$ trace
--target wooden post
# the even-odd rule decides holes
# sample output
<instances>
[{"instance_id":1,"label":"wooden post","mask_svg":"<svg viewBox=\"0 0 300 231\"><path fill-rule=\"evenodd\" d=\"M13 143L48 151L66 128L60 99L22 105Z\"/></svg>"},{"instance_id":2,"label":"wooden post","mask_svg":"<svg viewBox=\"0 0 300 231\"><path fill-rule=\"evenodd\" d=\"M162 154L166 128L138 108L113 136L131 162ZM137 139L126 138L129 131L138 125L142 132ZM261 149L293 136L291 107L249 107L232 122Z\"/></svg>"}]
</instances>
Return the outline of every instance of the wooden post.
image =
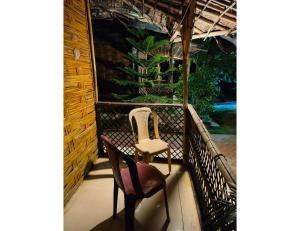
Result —
<instances>
[{"instance_id":1,"label":"wooden post","mask_svg":"<svg viewBox=\"0 0 300 231\"><path fill-rule=\"evenodd\" d=\"M169 51L169 55L170 59L169 64L169 68L173 68L174 64L173 66L173 59L174 61L173 56L173 51L174 43L171 43ZM170 72L169 76L169 80L168 82L172 84L173 82L173 72L174 71Z\"/></svg>"},{"instance_id":2,"label":"wooden post","mask_svg":"<svg viewBox=\"0 0 300 231\"><path fill-rule=\"evenodd\" d=\"M95 98L96 103L99 100L98 95L98 90L97 77L96 64L95 57L94 44L93 35L92 24L91 19L90 6L89 0L86 0L86 4L88 17L88 26L90 41L92 63L94 79L94 82Z\"/></svg>"},{"instance_id":3,"label":"wooden post","mask_svg":"<svg viewBox=\"0 0 300 231\"><path fill-rule=\"evenodd\" d=\"M183 10L183 13L184 17L182 23L182 27L180 31L181 33L182 40L183 60L183 99L184 121L184 131L183 149L184 155L183 159L185 163L189 152L188 127L188 91L187 84L188 72L189 72L188 68L188 64L190 45L190 41L192 37L192 34L194 23L196 4L196 0L190 0L189 2L185 1L185 6Z\"/></svg>"}]
</instances>

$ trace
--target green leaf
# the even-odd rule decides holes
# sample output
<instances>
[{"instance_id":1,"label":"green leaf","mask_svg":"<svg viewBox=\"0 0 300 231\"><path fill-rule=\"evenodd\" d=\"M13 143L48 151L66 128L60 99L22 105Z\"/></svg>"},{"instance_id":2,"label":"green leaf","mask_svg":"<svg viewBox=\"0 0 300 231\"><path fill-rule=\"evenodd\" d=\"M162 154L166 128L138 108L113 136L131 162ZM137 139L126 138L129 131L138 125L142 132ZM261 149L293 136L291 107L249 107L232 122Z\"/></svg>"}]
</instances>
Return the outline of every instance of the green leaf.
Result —
<instances>
[{"instance_id":1,"label":"green leaf","mask_svg":"<svg viewBox=\"0 0 300 231\"><path fill-rule=\"evenodd\" d=\"M160 55L155 55L153 56L149 59L148 59L146 64L148 67L153 66L157 66L159 64L164 62L168 60L168 58Z\"/></svg>"},{"instance_id":2,"label":"green leaf","mask_svg":"<svg viewBox=\"0 0 300 231\"><path fill-rule=\"evenodd\" d=\"M112 78L112 82L113 82L118 85L121 86L136 87L142 87L145 85L142 83L140 83L136 81L127 80L113 79Z\"/></svg>"},{"instance_id":3,"label":"green leaf","mask_svg":"<svg viewBox=\"0 0 300 231\"><path fill-rule=\"evenodd\" d=\"M144 38L147 34L145 30L136 28L131 28L129 27L127 28L128 32L129 32L138 39L141 40L145 39Z\"/></svg>"},{"instance_id":4,"label":"green leaf","mask_svg":"<svg viewBox=\"0 0 300 231\"><path fill-rule=\"evenodd\" d=\"M143 52L143 48L141 43L137 41L133 38L126 38L127 41L134 47L140 51Z\"/></svg>"},{"instance_id":5,"label":"green leaf","mask_svg":"<svg viewBox=\"0 0 300 231\"><path fill-rule=\"evenodd\" d=\"M156 75L158 71L156 67L154 68L150 68L148 69L148 73L141 73L137 71L130 67L126 67L122 68L117 68L122 71L126 74L135 78L139 77L144 78L152 78Z\"/></svg>"},{"instance_id":6,"label":"green leaf","mask_svg":"<svg viewBox=\"0 0 300 231\"><path fill-rule=\"evenodd\" d=\"M154 51L159 48L163 46L165 46L169 44L169 41L167 40L161 40L156 42L152 45L151 50L152 51Z\"/></svg>"},{"instance_id":7,"label":"green leaf","mask_svg":"<svg viewBox=\"0 0 300 231\"><path fill-rule=\"evenodd\" d=\"M146 96L141 96L134 98L130 100L127 101L137 103L143 102L154 103L172 103L172 99L166 97L153 95L144 95Z\"/></svg>"},{"instance_id":8,"label":"green leaf","mask_svg":"<svg viewBox=\"0 0 300 231\"><path fill-rule=\"evenodd\" d=\"M141 59L137 57L138 56L130 52L128 52L128 56L129 60L137 64L142 67L148 67L147 64L147 60Z\"/></svg>"},{"instance_id":9,"label":"green leaf","mask_svg":"<svg viewBox=\"0 0 300 231\"><path fill-rule=\"evenodd\" d=\"M142 48L145 53L149 53L152 49L152 47L154 43L154 36L147 36L147 37L142 43Z\"/></svg>"},{"instance_id":10,"label":"green leaf","mask_svg":"<svg viewBox=\"0 0 300 231\"><path fill-rule=\"evenodd\" d=\"M115 98L117 100L124 100L128 99L129 95L120 95L113 93L112 94L113 98Z\"/></svg>"},{"instance_id":11,"label":"green leaf","mask_svg":"<svg viewBox=\"0 0 300 231\"><path fill-rule=\"evenodd\" d=\"M172 72L178 71L177 70L177 68L176 67L172 67L170 68L164 72L161 72L160 75L164 76L168 75Z\"/></svg>"}]
</instances>

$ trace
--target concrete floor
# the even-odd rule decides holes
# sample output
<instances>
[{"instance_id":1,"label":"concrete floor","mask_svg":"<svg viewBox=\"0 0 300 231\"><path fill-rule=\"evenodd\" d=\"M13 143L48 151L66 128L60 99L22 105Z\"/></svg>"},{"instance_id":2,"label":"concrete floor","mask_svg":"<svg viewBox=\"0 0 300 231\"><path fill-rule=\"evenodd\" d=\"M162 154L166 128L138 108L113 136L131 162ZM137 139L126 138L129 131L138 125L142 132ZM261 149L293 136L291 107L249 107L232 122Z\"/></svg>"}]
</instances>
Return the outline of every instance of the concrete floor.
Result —
<instances>
[{"instance_id":1,"label":"concrete floor","mask_svg":"<svg viewBox=\"0 0 300 231\"><path fill-rule=\"evenodd\" d=\"M118 202L118 215L116 219L112 219L113 197L113 175L107 158L99 158L93 169L65 207L64 212L64 231L82 231L89 230L98 231L100 230L107 231L124 230L124 205L123 192L119 189ZM135 230L150 231L162 230L179 231L197 231L201 229L196 203L196 199L194 198L191 180L188 173L181 164L172 164L172 172L167 178L167 188L170 216L170 222L166 223L166 217L164 199L162 190L150 198L145 199L138 204L135 211ZM164 174L168 174L168 165L161 163L152 163Z\"/></svg>"}]
</instances>

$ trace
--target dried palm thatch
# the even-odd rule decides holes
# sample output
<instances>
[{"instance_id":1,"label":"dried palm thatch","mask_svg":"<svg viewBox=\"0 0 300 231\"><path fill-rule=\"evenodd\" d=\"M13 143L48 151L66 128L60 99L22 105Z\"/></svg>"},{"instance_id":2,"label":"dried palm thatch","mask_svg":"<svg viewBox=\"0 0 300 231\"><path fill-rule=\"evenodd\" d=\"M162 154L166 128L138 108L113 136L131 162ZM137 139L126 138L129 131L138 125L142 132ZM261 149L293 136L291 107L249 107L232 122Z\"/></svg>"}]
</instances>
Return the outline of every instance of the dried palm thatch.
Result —
<instances>
[{"instance_id":1,"label":"dried palm thatch","mask_svg":"<svg viewBox=\"0 0 300 231\"><path fill-rule=\"evenodd\" d=\"M64 3L64 202L66 203L76 190L82 181L87 164L91 161L95 160L97 153L96 120L95 122L95 95L93 79L93 72L91 54L90 40L87 19L86 2L83 0L77 1L65 0Z\"/></svg>"},{"instance_id":2,"label":"dried palm thatch","mask_svg":"<svg viewBox=\"0 0 300 231\"><path fill-rule=\"evenodd\" d=\"M137 19L143 22L156 25L161 28L161 32L166 32L170 35L170 40L174 42L181 42L181 37L180 32L184 18L186 15L186 6L190 6L191 0L181 1L177 0L110 0L91 0L92 12L94 18L103 18L116 17L121 19L124 18ZM192 39L205 38L212 36L226 36L236 33L236 0L196 0L196 6Z\"/></svg>"}]
</instances>

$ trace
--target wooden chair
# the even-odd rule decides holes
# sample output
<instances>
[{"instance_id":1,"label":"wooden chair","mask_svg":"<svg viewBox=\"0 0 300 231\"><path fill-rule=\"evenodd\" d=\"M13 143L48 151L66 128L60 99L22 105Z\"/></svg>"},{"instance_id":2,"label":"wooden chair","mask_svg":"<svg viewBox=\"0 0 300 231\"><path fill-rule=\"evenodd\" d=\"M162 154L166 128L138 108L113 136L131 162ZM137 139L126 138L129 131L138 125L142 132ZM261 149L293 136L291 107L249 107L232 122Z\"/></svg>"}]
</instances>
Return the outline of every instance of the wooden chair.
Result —
<instances>
[{"instance_id":1,"label":"wooden chair","mask_svg":"<svg viewBox=\"0 0 300 231\"><path fill-rule=\"evenodd\" d=\"M154 111L152 112L150 108L146 107L141 107L143 108L138 108L131 110L129 114L129 118L133 134L135 145L135 159L137 162L139 154L143 155L144 162L149 163L153 157L153 156L167 151L168 159L169 174L171 171L171 156L169 144L161 140L159 135L158 126L158 114ZM151 112L153 114L154 130L155 139L150 139L149 137L148 120ZM137 126L137 136L136 136L133 125L133 118L135 119Z\"/></svg>"},{"instance_id":2,"label":"wooden chair","mask_svg":"<svg viewBox=\"0 0 300 231\"><path fill-rule=\"evenodd\" d=\"M123 191L124 195L125 207L125 231L134 231L134 215L135 205L137 200L150 197L163 188L164 194L167 217L167 221L170 221L169 215L169 211L167 199L166 187L166 183L164 178L160 171L155 167L145 163L136 162L128 156L124 154L112 144L111 140L108 137L101 135L101 139L102 139L106 148L110 162L111 163L114 177L113 208L113 218L115 218L117 209L118 189L119 188ZM127 167L123 168L120 167L120 158L127 163Z\"/></svg>"}]
</instances>

